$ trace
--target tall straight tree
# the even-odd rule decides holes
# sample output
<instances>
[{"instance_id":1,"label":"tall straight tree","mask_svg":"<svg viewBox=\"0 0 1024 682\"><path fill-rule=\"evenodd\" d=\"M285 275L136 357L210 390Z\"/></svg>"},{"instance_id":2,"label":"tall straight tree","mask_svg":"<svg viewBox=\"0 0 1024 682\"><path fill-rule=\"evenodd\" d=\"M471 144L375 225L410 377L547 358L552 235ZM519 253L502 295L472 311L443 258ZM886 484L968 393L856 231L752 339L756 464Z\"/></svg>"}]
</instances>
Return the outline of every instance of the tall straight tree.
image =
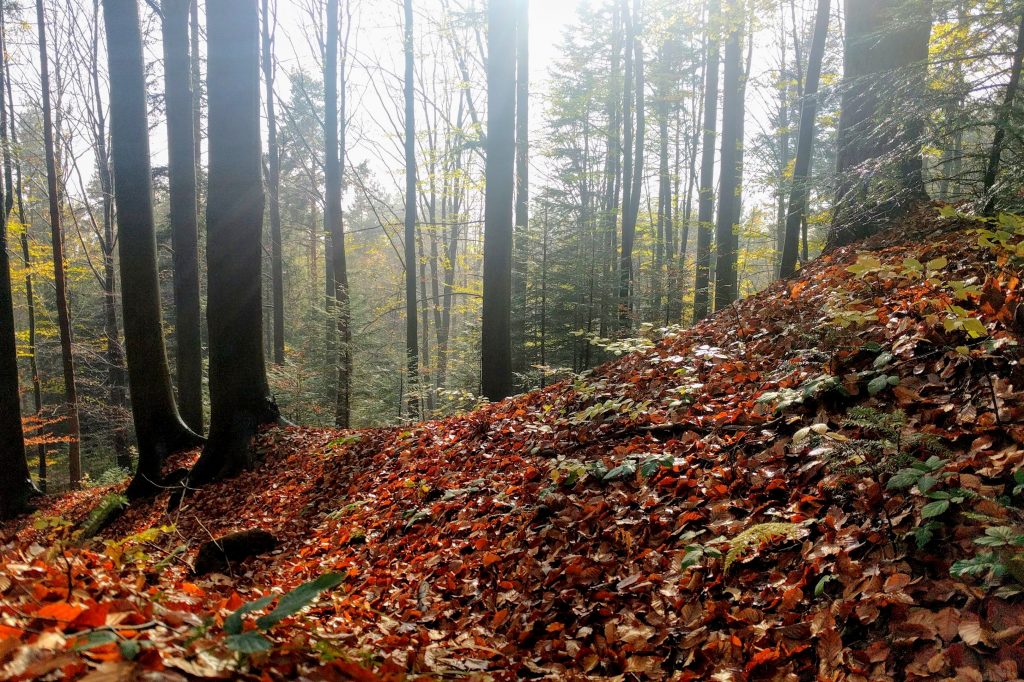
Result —
<instances>
[{"instance_id":1,"label":"tall straight tree","mask_svg":"<svg viewBox=\"0 0 1024 682\"><path fill-rule=\"evenodd\" d=\"M530 141L529 70L529 0L517 0L516 35L516 175L515 220L513 251L515 262L513 273L513 297L515 309L513 313L514 332L513 347L514 372L526 372L526 366L527 278L528 267L527 254L530 197L529 188Z\"/></svg>"},{"instance_id":2,"label":"tall straight tree","mask_svg":"<svg viewBox=\"0 0 1024 682\"><path fill-rule=\"evenodd\" d=\"M164 59L165 101L167 119L170 217L173 252L173 285L175 309L176 365L178 398L182 416L187 425L197 433L202 433L204 418L203 411L200 279L199 267L195 128L193 119L192 64L189 43L189 11L193 0L162 0L162 38Z\"/></svg>"},{"instance_id":3,"label":"tall straight tree","mask_svg":"<svg viewBox=\"0 0 1024 682\"><path fill-rule=\"evenodd\" d=\"M996 128L983 181L983 187L987 197L984 209L985 214L991 214L995 207L995 197L992 191L996 183L1005 138L1009 125L1014 103L1020 83L1022 67L1024 63L1024 12L1022 12L1011 69L1009 81L1005 92L1003 104L998 110L996 118Z\"/></svg>"},{"instance_id":4,"label":"tall straight tree","mask_svg":"<svg viewBox=\"0 0 1024 682\"><path fill-rule=\"evenodd\" d=\"M818 0L813 34L806 79L801 107L796 157L785 225L784 242L779 275L785 279L795 274L799 245L800 230L806 215L809 192L808 184L815 138L815 127L817 112L817 95L829 24L830 0Z\"/></svg>"},{"instance_id":5,"label":"tall straight tree","mask_svg":"<svg viewBox=\"0 0 1024 682\"><path fill-rule=\"evenodd\" d=\"M632 18L627 20L627 50L632 50L632 60L627 56L627 69L632 61L633 72L626 74L626 87L624 95L626 130L626 145L632 139L635 148L625 150L627 154L623 181L624 185L619 298L620 326L627 329L631 324L631 292L633 284L633 254L642 188L646 123L645 118L645 88L643 47L640 35L642 31L640 0L633 0ZM636 131L630 131L631 123L630 106L635 110ZM623 10L628 17L628 9L623 6ZM631 171L633 177L624 177Z\"/></svg>"},{"instance_id":6,"label":"tall straight tree","mask_svg":"<svg viewBox=\"0 0 1024 682\"><path fill-rule=\"evenodd\" d=\"M406 342L408 410L411 418L415 419L419 411L418 389L419 385L419 363L417 305L416 250L416 172L415 137L416 133L414 87L414 25L412 0L404 0L404 49L405 63L404 86L405 122L405 171L404 250L406 313Z\"/></svg>"},{"instance_id":7,"label":"tall straight tree","mask_svg":"<svg viewBox=\"0 0 1024 682\"><path fill-rule=\"evenodd\" d=\"M42 97L44 150L47 180L48 203L54 266L55 303L58 315L58 327L60 336L66 410L66 428L69 441L69 479L72 487L78 487L81 477L80 422L74 360L72 350L72 334L67 294L60 200L54 138L53 114L51 102L49 68L44 0L36 0L36 6Z\"/></svg>"},{"instance_id":8,"label":"tall straight tree","mask_svg":"<svg viewBox=\"0 0 1024 682\"><path fill-rule=\"evenodd\" d=\"M344 112L339 117L339 52L340 40L338 0L327 0L327 15L325 73L325 181L326 187L325 230L330 236L330 249L328 260L331 265L333 288L331 295L335 304L331 307L336 318L333 323L336 331L337 369L338 374L335 419L337 427L348 428L350 421L351 372L352 366L350 343L350 312L342 205L342 183L344 152L340 130L344 127ZM344 85L342 80L340 100L344 103Z\"/></svg>"},{"instance_id":9,"label":"tall straight tree","mask_svg":"<svg viewBox=\"0 0 1024 682\"><path fill-rule=\"evenodd\" d=\"M8 243L8 218L10 214L13 184L11 169L11 153L8 142L6 97L4 92L7 82L4 76L7 61L0 58L0 150L3 154L4 182L0 204L0 471L0 519L11 518L29 510L29 499L35 492L31 481L26 457L21 418L17 352L13 308L13 298Z\"/></svg>"},{"instance_id":10,"label":"tall straight tree","mask_svg":"<svg viewBox=\"0 0 1024 682\"><path fill-rule=\"evenodd\" d=\"M209 330L211 419L208 442L190 477L193 483L200 484L234 475L255 463L250 443L261 425L278 421L280 414L270 396L264 357L262 315L261 236L264 205L260 132L260 34L257 0L210 0L206 6L208 45L207 69L209 161L207 216L207 256L208 278L207 321Z\"/></svg>"},{"instance_id":11,"label":"tall straight tree","mask_svg":"<svg viewBox=\"0 0 1024 682\"><path fill-rule=\"evenodd\" d=\"M721 17L720 0L708 0L704 91L703 96L703 134L699 188L698 219L693 318L695 322L707 317L710 300L710 273L713 219L715 202L714 189L715 143L717 131L720 51L719 36Z\"/></svg>"},{"instance_id":12,"label":"tall straight tree","mask_svg":"<svg viewBox=\"0 0 1024 682\"><path fill-rule=\"evenodd\" d=\"M110 77L112 160L116 207L119 223L119 254L130 394L139 454L137 471L127 493L130 499L156 494L162 481L161 464L166 456L178 450L198 444L201 440L182 421L175 402L164 342L160 300L151 177L144 62L137 0L103 0ZM186 115L185 126L191 131L191 119ZM186 169L192 170L190 157Z\"/></svg>"},{"instance_id":13,"label":"tall straight tree","mask_svg":"<svg viewBox=\"0 0 1024 682\"><path fill-rule=\"evenodd\" d=\"M741 207L739 201L741 163L740 154L744 118L743 55L743 3L737 0L730 0L725 18L729 25L729 33L724 52L724 72L722 106L722 127L718 214L716 227L715 290L714 310L722 310L737 299L737 243L735 231L740 220Z\"/></svg>"},{"instance_id":14,"label":"tall straight tree","mask_svg":"<svg viewBox=\"0 0 1024 682\"><path fill-rule=\"evenodd\" d=\"M274 45L276 22L276 5L272 8L269 0L262 0L262 61L265 91L264 103L266 112L268 137L267 166L268 204L271 250L273 334L273 357L275 365L283 365L285 360L284 306L284 288L280 188L281 165L274 95L275 68Z\"/></svg>"},{"instance_id":15,"label":"tall straight tree","mask_svg":"<svg viewBox=\"0 0 1024 682\"><path fill-rule=\"evenodd\" d=\"M489 400L498 401L512 393L511 349L511 282L515 172L515 154L516 40L514 31L516 10L514 0L490 0L487 12L487 80L488 102L485 174L486 179L485 202L482 341L482 392Z\"/></svg>"},{"instance_id":16,"label":"tall straight tree","mask_svg":"<svg viewBox=\"0 0 1024 682\"><path fill-rule=\"evenodd\" d=\"M833 249L874 233L926 198L923 174L922 147L923 114L920 106L925 94L932 0L846 0L843 89L837 138L837 194L826 249Z\"/></svg>"}]
</instances>

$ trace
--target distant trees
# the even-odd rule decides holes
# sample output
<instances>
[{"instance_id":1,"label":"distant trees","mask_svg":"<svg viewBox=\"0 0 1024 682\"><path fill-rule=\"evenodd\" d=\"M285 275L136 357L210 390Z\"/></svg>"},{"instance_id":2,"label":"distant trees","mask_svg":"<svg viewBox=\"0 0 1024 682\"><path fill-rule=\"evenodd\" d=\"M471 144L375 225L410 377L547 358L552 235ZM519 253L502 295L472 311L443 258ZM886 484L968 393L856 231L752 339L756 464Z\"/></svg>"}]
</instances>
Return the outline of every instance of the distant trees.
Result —
<instances>
[{"instance_id":1,"label":"distant trees","mask_svg":"<svg viewBox=\"0 0 1024 682\"><path fill-rule=\"evenodd\" d=\"M60 337L67 431L69 440L68 457L70 485L77 488L82 476L81 453L81 432L79 414L78 392L75 375L75 365L72 347L72 335L64 256L64 238L54 135L53 114L51 102L49 68L44 0L36 0L36 13L40 67L40 83L42 94L43 138L46 173L48 205L54 269L55 302Z\"/></svg>"},{"instance_id":2,"label":"distant trees","mask_svg":"<svg viewBox=\"0 0 1024 682\"><path fill-rule=\"evenodd\" d=\"M488 47L487 78L488 103L486 155L486 184L484 232L483 297L481 352L482 366L482 392L490 401L500 400L512 394L511 323L513 218L515 180L516 44L515 33L516 15L515 0L491 0L487 12L488 24L487 43Z\"/></svg>"},{"instance_id":3,"label":"distant trees","mask_svg":"<svg viewBox=\"0 0 1024 682\"><path fill-rule=\"evenodd\" d=\"M234 475L254 463L250 443L260 426L280 419L269 389L263 352L261 231L264 206L260 129L259 26L257 0L218 0L207 5L209 133L209 166L207 218L207 261L208 275L207 321L209 330L209 375L211 414L208 442L189 479L196 484Z\"/></svg>"}]
</instances>

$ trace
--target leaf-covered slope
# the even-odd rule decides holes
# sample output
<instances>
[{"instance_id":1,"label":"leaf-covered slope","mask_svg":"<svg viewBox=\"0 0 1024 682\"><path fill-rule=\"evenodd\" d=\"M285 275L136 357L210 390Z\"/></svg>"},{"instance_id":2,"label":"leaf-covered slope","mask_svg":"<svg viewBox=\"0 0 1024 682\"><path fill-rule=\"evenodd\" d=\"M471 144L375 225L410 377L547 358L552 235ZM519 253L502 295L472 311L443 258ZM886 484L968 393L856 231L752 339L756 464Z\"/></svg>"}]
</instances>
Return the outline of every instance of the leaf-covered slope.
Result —
<instances>
[{"instance_id":1,"label":"leaf-covered slope","mask_svg":"<svg viewBox=\"0 0 1024 682\"><path fill-rule=\"evenodd\" d=\"M1019 239L1010 228L981 247L973 223L920 217L902 230L818 260L800 274L701 323L577 379L461 416L411 427L349 434L311 429L277 430L260 437L265 464L235 480L205 488L169 517L162 501L132 509L86 548L51 548L60 528L9 527L0 563L0 672L15 679L33 665L81 676L100 664L195 676L259 674L282 679L305 675L327 679L464 671L498 678L631 676L646 679L1013 679L1024 674L1017 544L1024 544L1018 480L1024 453L1018 269L1009 253ZM274 649L235 656L226 637L223 619L247 602L287 590L331 571L346 579L306 611L266 630ZM184 563L209 536L250 526L269 529L283 542L277 552L241 566L235 576L191 579ZM98 492L61 499L45 514L75 518L97 503ZM79 653L68 651L99 636L109 623L117 638ZM258 611L243 617L243 630L255 629Z\"/></svg>"}]
</instances>

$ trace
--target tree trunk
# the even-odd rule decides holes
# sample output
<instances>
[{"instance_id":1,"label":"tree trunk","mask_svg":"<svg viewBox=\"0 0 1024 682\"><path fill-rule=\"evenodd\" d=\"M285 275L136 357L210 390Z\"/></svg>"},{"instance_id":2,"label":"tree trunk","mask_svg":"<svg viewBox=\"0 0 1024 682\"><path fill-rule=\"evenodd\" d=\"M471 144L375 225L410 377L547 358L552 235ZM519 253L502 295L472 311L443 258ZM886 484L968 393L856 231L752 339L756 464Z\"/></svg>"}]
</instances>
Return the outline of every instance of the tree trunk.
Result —
<instances>
[{"instance_id":1,"label":"tree trunk","mask_svg":"<svg viewBox=\"0 0 1024 682\"><path fill-rule=\"evenodd\" d=\"M419 367L416 256L416 198L417 172L415 150L414 51L414 32L412 0L404 0L404 54L405 62L404 87L405 109L405 157L406 173L404 231L404 241L406 316L407 403L408 416L415 421L419 413Z\"/></svg>"},{"instance_id":2,"label":"tree trunk","mask_svg":"<svg viewBox=\"0 0 1024 682\"><path fill-rule=\"evenodd\" d=\"M931 0L846 0L843 90L837 139L837 165L838 183L835 208L826 247L830 250L877 232L926 198L923 175L922 147L923 115L920 111L924 95L931 21Z\"/></svg>"},{"instance_id":3,"label":"tree trunk","mask_svg":"<svg viewBox=\"0 0 1024 682\"><path fill-rule=\"evenodd\" d=\"M730 33L725 46L722 115L722 128L718 215L716 229L715 288L714 310L718 311L732 304L737 299L737 252L735 246L735 233L740 216L738 197L739 187L739 148L742 143L741 135L744 112L742 89L742 25L741 6L734 0L729 3L728 19L735 27Z\"/></svg>"},{"instance_id":4,"label":"tree trunk","mask_svg":"<svg viewBox=\"0 0 1024 682\"><path fill-rule=\"evenodd\" d=\"M273 360L276 365L283 365L285 360L284 305L284 289L280 192L280 158L274 96L275 63L274 58L274 33L271 28L276 26L276 5L272 15L269 0L262 0L262 47L268 139L268 203L271 252L273 328Z\"/></svg>"},{"instance_id":5,"label":"tree trunk","mask_svg":"<svg viewBox=\"0 0 1024 682\"><path fill-rule=\"evenodd\" d=\"M703 135L699 194L693 320L698 321L706 317L709 311L712 228L715 200L714 191L715 143L717 126L719 75L719 43L717 33L721 19L720 0L709 0L708 15L708 24L703 111Z\"/></svg>"},{"instance_id":6,"label":"tree trunk","mask_svg":"<svg viewBox=\"0 0 1024 682\"><path fill-rule=\"evenodd\" d=\"M207 321L209 327L211 420L209 440L191 475L194 484L235 475L255 462L250 442L261 425L279 420L279 413L269 394L263 348L262 315L262 252L260 240L264 207L260 135L259 26L257 0L219 0L207 5L208 61L207 86L209 106L209 162L207 214L207 250L208 284Z\"/></svg>"},{"instance_id":7,"label":"tree trunk","mask_svg":"<svg viewBox=\"0 0 1024 682\"><path fill-rule=\"evenodd\" d=\"M627 330L632 327L632 292L634 279L633 266L633 254L642 188L644 165L644 151L646 127L645 118L645 83L643 47L640 39L641 27L640 0L633 0L632 37L634 60L634 82L633 93L636 124L632 154L632 178L630 182L629 201L624 203L620 267L620 328Z\"/></svg>"},{"instance_id":8,"label":"tree trunk","mask_svg":"<svg viewBox=\"0 0 1024 682\"><path fill-rule=\"evenodd\" d=\"M105 26L107 35L111 98L112 165L116 190L115 201L119 224L119 249L127 358L132 409L139 450L138 468L128 491L129 499L135 499L157 493L162 482L161 465L166 456L178 450L198 444L202 440L182 422L175 403L163 336L152 193L144 65L137 0L103 0ZM191 131L190 121L186 116L185 121Z\"/></svg>"},{"instance_id":9,"label":"tree trunk","mask_svg":"<svg viewBox=\"0 0 1024 682\"><path fill-rule=\"evenodd\" d=\"M513 298L515 309L513 319L515 325L513 344L514 371L523 375L527 370L526 334L528 283L528 267L527 246L529 242L529 164L530 160L529 81L529 0L516 0L516 177L515 220L513 254L515 265L513 273Z\"/></svg>"},{"instance_id":10,"label":"tree trunk","mask_svg":"<svg viewBox=\"0 0 1024 682\"><path fill-rule=\"evenodd\" d=\"M29 500L35 492L30 476L25 450L21 417L17 352L13 308L13 298L8 243L8 218L11 208L13 185L10 148L8 142L6 96L4 92L8 83L4 76L6 69L5 60L0 60L0 147L3 153L4 175L3 196L0 196L0 467L4 473L0 477L0 519L12 518L30 510ZM4 42L4 31L0 24L0 48Z\"/></svg>"},{"instance_id":11,"label":"tree trunk","mask_svg":"<svg viewBox=\"0 0 1024 682\"><path fill-rule=\"evenodd\" d=\"M620 9L624 28L624 74L622 94L623 146L623 158L621 183L622 191L621 250L619 251L618 276L617 314L619 328L628 329L629 323L629 287L632 276L632 249L635 235L636 219L631 217L634 191L640 192L633 184L634 170L634 139L636 132L634 125L634 80L636 73L634 62L637 34L635 24L636 18L631 10L629 0L622 0Z\"/></svg>"},{"instance_id":12,"label":"tree trunk","mask_svg":"<svg viewBox=\"0 0 1024 682\"><path fill-rule=\"evenodd\" d=\"M800 230L806 215L809 192L809 181L814 143L817 108L817 94L829 23L830 0L818 0L814 30L807 72L807 82L803 89L796 158L786 220L784 245L779 275L783 278L791 277L795 272L799 245Z\"/></svg>"},{"instance_id":13,"label":"tree trunk","mask_svg":"<svg viewBox=\"0 0 1024 682\"><path fill-rule=\"evenodd\" d=\"M510 321L513 220L515 177L515 119L516 73L515 0L491 0L487 9L488 32L487 86L488 94L484 252L482 342L482 392L490 400L498 402L512 393Z\"/></svg>"},{"instance_id":14,"label":"tree trunk","mask_svg":"<svg viewBox=\"0 0 1024 682\"><path fill-rule=\"evenodd\" d=\"M335 410L335 422L338 427L348 428L350 421L350 385L351 363L350 355L348 283L342 208L342 182L344 154L341 136L344 114L339 112L339 89L342 93L340 99L344 103L343 82L341 88L339 49L340 45L339 4L337 0L327 0L326 58L325 63L325 147L326 151L325 174L325 232L330 235L330 248L328 255L331 289L328 294L333 301L329 323L332 327L337 344L336 372L338 377Z\"/></svg>"},{"instance_id":15,"label":"tree trunk","mask_svg":"<svg viewBox=\"0 0 1024 682\"><path fill-rule=\"evenodd\" d=\"M1022 13L1013 60L1010 77L1006 90L1003 103L998 111L995 124L996 129L984 177L983 187L986 200L984 211L985 215L991 215L995 208L995 197L993 190L996 184L1003 146L1021 77L1022 63L1024 59L1024 13Z\"/></svg>"},{"instance_id":16,"label":"tree trunk","mask_svg":"<svg viewBox=\"0 0 1024 682\"><path fill-rule=\"evenodd\" d=\"M173 283L175 310L177 395L182 417L186 424L197 433L202 433L204 420L203 408L200 279L198 247L198 214L193 105L194 98L190 81L192 61L189 52L189 0L162 0L165 89L165 103L167 111L168 161L170 181L170 218L173 252ZM109 38L117 40L117 36L108 34Z\"/></svg>"},{"instance_id":17,"label":"tree trunk","mask_svg":"<svg viewBox=\"0 0 1024 682\"><path fill-rule=\"evenodd\" d=\"M46 160L48 202L54 265L55 295L61 346L66 408L66 430L69 440L69 480L72 488L77 488L81 479L80 428L70 317L67 295L61 215L54 137L53 113L51 105L49 71L44 0L36 0L36 7L40 60L43 118L44 149Z\"/></svg>"}]
</instances>

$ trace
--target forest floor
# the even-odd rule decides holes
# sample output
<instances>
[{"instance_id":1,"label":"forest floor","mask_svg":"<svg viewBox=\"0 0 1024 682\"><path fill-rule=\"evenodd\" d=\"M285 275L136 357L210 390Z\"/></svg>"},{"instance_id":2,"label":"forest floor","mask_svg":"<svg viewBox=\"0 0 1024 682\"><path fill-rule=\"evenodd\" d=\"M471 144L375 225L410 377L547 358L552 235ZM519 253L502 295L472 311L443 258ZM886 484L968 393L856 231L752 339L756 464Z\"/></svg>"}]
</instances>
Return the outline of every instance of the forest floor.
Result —
<instances>
[{"instance_id":1,"label":"forest floor","mask_svg":"<svg viewBox=\"0 0 1024 682\"><path fill-rule=\"evenodd\" d=\"M1024 326L1020 267L1024 226L1007 217L1000 227L954 216L938 217L934 208L893 231L817 260L796 277L576 379L456 417L403 428L347 432L299 428L269 430L256 443L264 463L240 478L204 488L169 515L165 497L135 506L94 540L76 542L74 526L116 489L93 489L54 499L31 518L0 529L0 678L16 680L47 676L95 680L513 678L733 680L1012 680L1024 676L1024 422L1024 371L1018 362ZM200 543L233 530L264 528L281 540L277 550L221 573L196 578L189 569Z\"/></svg>"}]
</instances>

